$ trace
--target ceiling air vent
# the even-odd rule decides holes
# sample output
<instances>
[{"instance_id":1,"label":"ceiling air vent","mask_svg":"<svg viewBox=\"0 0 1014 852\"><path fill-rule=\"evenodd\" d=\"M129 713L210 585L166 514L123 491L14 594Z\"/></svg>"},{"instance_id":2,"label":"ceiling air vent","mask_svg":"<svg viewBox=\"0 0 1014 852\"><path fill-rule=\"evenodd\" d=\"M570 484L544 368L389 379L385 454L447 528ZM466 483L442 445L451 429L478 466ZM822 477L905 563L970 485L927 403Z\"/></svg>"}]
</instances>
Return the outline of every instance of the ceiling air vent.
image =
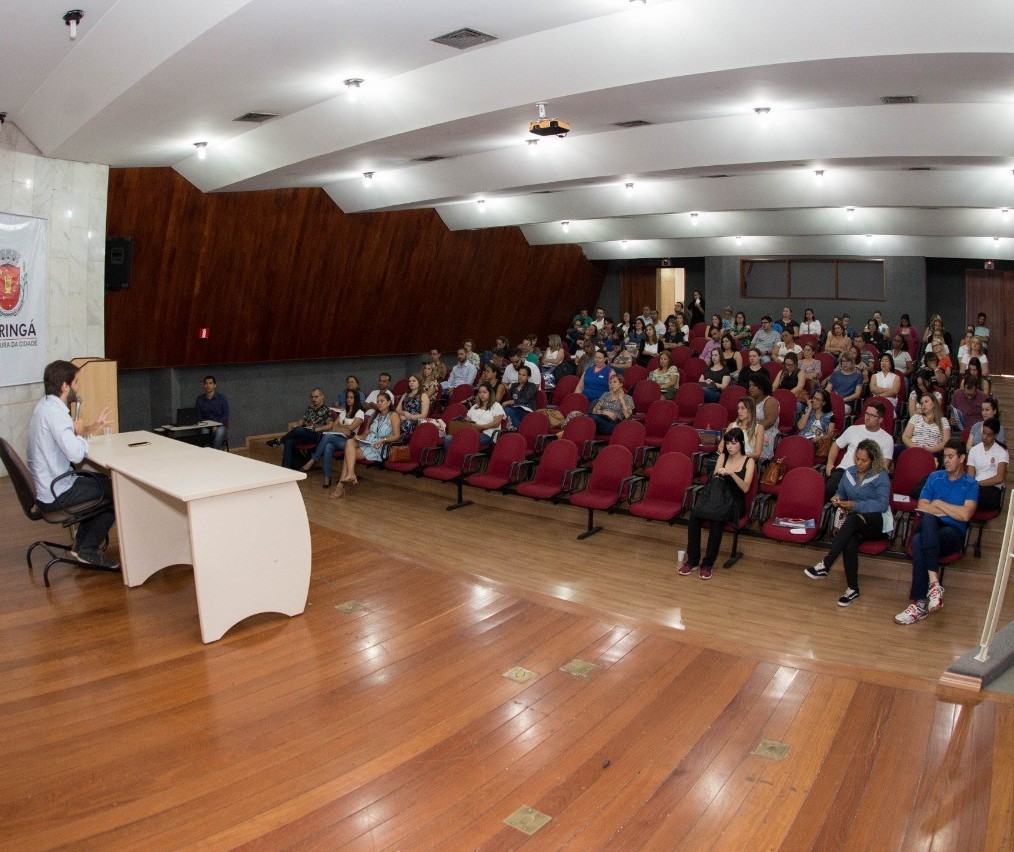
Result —
<instances>
[{"instance_id":1,"label":"ceiling air vent","mask_svg":"<svg viewBox=\"0 0 1014 852\"><path fill-rule=\"evenodd\" d=\"M894 96L884 96L880 98L881 103L885 105L904 104L909 104L918 103L918 97L909 95L908 96L896 95Z\"/></svg>"},{"instance_id":2,"label":"ceiling air vent","mask_svg":"<svg viewBox=\"0 0 1014 852\"><path fill-rule=\"evenodd\" d=\"M489 35L470 28L463 28L432 39L433 42L458 49L466 49L477 45L496 40L495 36Z\"/></svg>"},{"instance_id":3,"label":"ceiling air vent","mask_svg":"<svg viewBox=\"0 0 1014 852\"><path fill-rule=\"evenodd\" d=\"M706 179L712 179L727 178L730 176L727 174L711 174L702 176Z\"/></svg>"},{"instance_id":4,"label":"ceiling air vent","mask_svg":"<svg viewBox=\"0 0 1014 852\"><path fill-rule=\"evenodd\" d=\"M652 122L637 119L639 120L633 120L618 122L614 123L614 126L627 129L637 127L650 126Z\"/></svg>"},{"instance_id":5,"label":"ceiling air vent","mask_svg":"<svg viewBox=\"0 0 1014 852\"><path fill-rule=\"evenodd\" d=\"M444 160L449 158L448 155L427 155L422 157L416 158L412 161L416 162L429 163Z\"/></svg>"},{"instance_id":6,"label":"ceiling air vent","mask_svg":"<svg viewBox=\"0 0 1014 852\"><path fill-rule=\"evenodd\" d=\"M277 114L273 114L257 112L248 112L232 120L240 122L259 123L265 122L278 116Z\"/></svg>"},{"instance_id":7,"label":"ceiling air vent","mask_svg":"<svg viewBox=\"0 0 1014 852\"><path fill-rule=\"evenodd\" d=\"M911 171L931 171L935 169L930 166L914 166L912 167L907 167L906 170Z\"/></svg>"}]
</instances>

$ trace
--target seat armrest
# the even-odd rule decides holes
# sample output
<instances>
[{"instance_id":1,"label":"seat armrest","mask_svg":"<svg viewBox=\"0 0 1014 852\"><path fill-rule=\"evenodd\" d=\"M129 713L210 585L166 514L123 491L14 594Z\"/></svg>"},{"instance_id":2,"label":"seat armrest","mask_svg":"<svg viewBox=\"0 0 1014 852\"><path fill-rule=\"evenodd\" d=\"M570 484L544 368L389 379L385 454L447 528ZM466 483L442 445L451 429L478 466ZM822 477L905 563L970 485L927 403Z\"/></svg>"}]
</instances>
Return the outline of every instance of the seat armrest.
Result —
<instances>
[{"instance_id":1,"label":"seat armrest","mask_svg":"<svg viewBox=\"0 0 1014 852\"><path fill-rule=\"evenodd\" d=\"M67 503L64 496L67 492L57 496L55 487L58 482L69 476L89 478L100 482L103 475L93 471L83 470L70 470L56 477L51 484L51 491L54 497L53 502L63 511L71 515L82 517L91 513L96 509L111 502L101 494L86 502L72 505Z\"/></svg>"},{"instance_id":2,"label":"seat armrest","mask_svg":"<svg viewBox=\"0 0 1014 852\"><path fill-rule=\"evenodd\" d=\"M643 498L646 487L647 478L639 475L632 475L622 479L619 486L618 502L626 502L629 504L637 501Z\"/></svg>"},{"instance_id":3,"label":"seat armrest","mask_svg":"<svg viewBox=\"0 0 1014 852\"><path fill-rule=\"evenodd\" d=\"M587 481L590 476L590 469L586 468L576 468L565 472L561 490L562 495L571 494L583 489L587 485Z\"/></svg>"},{"instance_id":4,"label":"seat armrest","mask_svg":"<svg viewBox=\"0 0 1014 852\"><path fill-rule=\"evenodd\" d=\"M591 460L595 458L602 447L606 446L609 442L599 439L591 439L585 441L582 446L581 453L581 458Z\"/></svg>"},{"instance_id":5,"label":"seat armrest","mask_svg":"<svg viewBox=\"0 0 1014 852\"><path fill-rule=\"evenodd\" d=\"M532 480L536 467L534 460L520 460L512 463L509 472L509 479L510 485Z\"/></svg>"},{"instance_id":6,"label":"seat armrest","mask_svg":"<svg viewBox=\"0 0 1014 852\"><path fill-rule=\"evenodd\" d=\"M536 436L534 447L535 454L540 455L543 453L546 445L553 440L557 439L558 435L549 433Z\"/></svg>"},{"instance_id":7,"label":"seat armrest","mask_svg":"<svg viewBox=\"0 0 1014 852\"><path fill-rule=\"evenodd\" d=\"M424 447L420 454L419 459L419 463L421 467L428 467L441 463L445 455L445 448L442 444L440 445Z\"/></svg>"},{"instance_id":8,"label":"seat armrest","mask_svg":"<svg viewBox=\"0 0 1014 852\"><path fill-rule=\"evenodd\" d=\"M477 473L484 472L488 465L489 457L483 453L474 453L465 456L462 463L461 475L466 476Z\"/></svg>"}]
</instances>

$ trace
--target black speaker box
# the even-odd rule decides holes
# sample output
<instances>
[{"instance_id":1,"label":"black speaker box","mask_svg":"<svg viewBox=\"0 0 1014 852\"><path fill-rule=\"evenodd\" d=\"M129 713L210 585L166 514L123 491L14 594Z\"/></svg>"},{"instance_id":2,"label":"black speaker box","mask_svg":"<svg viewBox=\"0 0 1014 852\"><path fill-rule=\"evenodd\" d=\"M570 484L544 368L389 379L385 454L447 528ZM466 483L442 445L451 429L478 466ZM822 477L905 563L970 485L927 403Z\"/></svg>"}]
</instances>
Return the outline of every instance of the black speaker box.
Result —
<instances>
[{"instance_id":1,"label":"black speaker box","mask_svg":"<svg viewBox=\"0 0 1014 852\"><path fill-rule=\"evenodd\" d=\"M133 237L108 237L106 241L105 266L105 288L107 292L129 289L130 284L133 248Z\"/></svg>"}]
</instances>

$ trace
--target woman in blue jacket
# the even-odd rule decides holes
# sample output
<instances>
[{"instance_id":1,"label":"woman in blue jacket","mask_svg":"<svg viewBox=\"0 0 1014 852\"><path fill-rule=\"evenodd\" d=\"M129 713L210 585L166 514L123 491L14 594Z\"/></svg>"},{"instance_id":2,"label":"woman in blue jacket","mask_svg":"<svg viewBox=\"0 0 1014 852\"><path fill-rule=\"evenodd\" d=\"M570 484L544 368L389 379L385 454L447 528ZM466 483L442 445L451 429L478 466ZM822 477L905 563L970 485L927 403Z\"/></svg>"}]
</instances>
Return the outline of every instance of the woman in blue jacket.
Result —
<instances>
[{"instance_id":1,"label":"woman in blue jacket","mask_svg":"<svg viewBox=\"0 0 1014 852\"><path fill-rule=\"evenodd\" d=\"M858 570L858 551L861 541L887 537L893 533L893 518L889 507L891 485L882 451L875 441L867 439L859 443L854 456L854 465L847 469L839 484L836 495L831 499L832 506L847 513L847 517L831 544L828 554L813 567L805 569L805 574L812 579L825 579L838 556L842 556L846 574L847 588L838 601L839 606L846 607L859 597Z\"/></svg>"}]
</instances>

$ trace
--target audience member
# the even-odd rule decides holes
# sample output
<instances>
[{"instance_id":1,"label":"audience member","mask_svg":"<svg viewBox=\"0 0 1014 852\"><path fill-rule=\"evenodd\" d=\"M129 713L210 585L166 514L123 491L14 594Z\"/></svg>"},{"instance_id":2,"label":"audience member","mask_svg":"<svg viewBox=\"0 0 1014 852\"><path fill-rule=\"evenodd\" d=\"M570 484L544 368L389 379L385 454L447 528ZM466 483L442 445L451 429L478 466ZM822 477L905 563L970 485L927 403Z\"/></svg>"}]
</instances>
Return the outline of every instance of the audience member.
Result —
<instances>
[{"instance_id":1,"label":"audience member","mask_svg":"<svg viewBox=\"0 0 1014 852\"><path fill-rule=\"evenodd\" d=\"M998 511L1002 503L1003 491L1009 460L1008 449L996 439L1001 426L997 420L990 419L983 422L981 428L981 442L973 446L967 457L967 472L975 478L979 487L977 506L979 510L990 511Z\"/></svg>"},{"instance_id":2,"label":"audience member","mask_svg":"<svg viewBox=\"0 0 1014 852\"><path fill-rule=\"evenodd\" d=\"M477 373L477 368L468 359L468 354L464 348L459 348L457 352L457 361L451 370L447 379L440 384L444 390L449 391L461 385L471 387L474 383Z\"/></svg>"},{"instance_id":3,"label":"audience member","mask_svg":"<svg viewBox=\"0 0 1014 852\"><path fill-rule=\"evenodd\" d=\"M474 340L469 338L464 340L462 345L465 350L468 361L478 370L481 365L481 359L479 354L474 351Z\"/></svg>"},{"instance_id":4,"label":"audience member","mask_svg":"<svg viewBox=\"0 0 1014 852\"><path fill-rule=\"evenodd\" d=\"M694 289L692 295L689 307L690 314L689 323L691 327L697 323L705 321L705 302L701 291Z\"/></svg>"},{"instance_id":5,"label":"audience member","mask_svg":"<svg viewBox=\"0 0 1014 852\"><path fill-rule=\"evenodd\" d=\"M377 389L371 392L367 397L363 406L366 416L373 417L377 409L377 398L382 394L387 396L393 405L394 401L394 393L390 390L391 378L390 373L384 372L379 374L377 382Z\"/></svg>"},{"instance_id":6,"label":"audience member","mask_svg":"<svg viewBox=\"0 0 1014 852\"><path fill-rule=\"evenodd\" d=\"M723 361L721 351L717 346L709 351L709 362L698 381L703 387L705 402L714 403L719 401L722 391L731 384L731 376Z\"/></svg>"},{"instance_id":7,"label":"audience member","mask_svg":"<svg viewBox=\"0 0 1014 852\"><path fill-rule=\"evenodd\" d=\"M917 508L920 514L919 527L912 540L913 565L910 594L911 604L902 612L895 616L895 622L906 625L916 623L943 606L944 590L939 580L939 557L958 552L962 546L969 521L976 510L979 488L976 480L965 471L966 453L960 439L951 439L943 451L943 469L930 474L921 493Z\"/></svg>"},{"instance_id":8,"label":"audience member","mask_svg":"<svg viewBox=\"0 0 1014 852\"><path fill-rule=\"evenodd\" d=\"M798 356L793 352L787 352L784 357L782 368L776 376L772 385L773 390L787 390L794 394L798 404L807 398L806 387L806 380L798 368Z\"/></svg>"},{"instance_id":9,"label":"audience member","mask_svg":"<svg viewBox=\"0 0 1014 852\"><path fill-rule=\"evenodd\" d=\"M89 453L87 437L101 434L111 422L111 410L104 408L93 423L86 426L80 419L80 406L78 402L78 367L68 361L56 360L45 366L43 378L45 394L35 406L29 426L27 450L27 463L35 488L35 500L40 510L47 511L104 500L109 504L106 508L80 522L74 535L75 542L72 556L84 563L101 569L116 570L120 565L100 551L115 520L110 479L103 473L75 474L73 466L82 463ZM70 406L76 407L72 418Z\"/></svg>"},{"instance_id":10,"label":"audience member","mask_svg":"<svg viewBox=\"0 0 1014 852\"><path fill-rule=\"evenodd\" d=\"M917 329L911 325L909 314L905 313L901 315L898 327L895 330L895 335L902 338L910 355L917 352L919 344L919 337Z\"/></svg>"},{"instance_id":11,"label":"audience member","mask_svg":"<svg viewBox=\"0 0 1014 852\"><path fill-rule=\"evenodd\" d=\"M710 364L710 355L712 351L720 349L720 345L721 331L720 327L710 326L707 330L707 339L701 350L699 356L706 364Z\"/></svg>"},{"instance_id":12,"label":"audience member","mask_svg":"<svg viewBox=\"0 0 1014 852\"><path fill-rule=\"evenodd\" d=\"M746 354L746 361L744 365L741 369L737 378L737 384L745 388L747 387L751 377L762 374L766 375L766 371L763 365L763 355L758 349L751 347Z\"/></svg>"},{"instance_id":13,"label":"audience member","mask_svg":"<svg viewBox=\"0 0 1014 852\"><path fill-rule=\"evenodd\" d=\"M985 353L982 341L979 337L973 336L970 340L967 348L967 352L963 358L959 351L959 364L960 368L963 372L968 370L970 360L974 358L978 359L981 371L983 375L989 375L988 359Z\"/></svg>"},{"instance_id":14,"label":"audience member","mask_svg":"<svg viewBox=\"0 0 1014 852\"><path fill-rule=\"evenodd\" d=\"M859 547L863 541L889 537L893 531L893 518L890 508L891 484L880 445L875 440L865 439L858 444L854 454L854 464L845 470L830 501L836 512L846 516L832 542L826 556L804 572L809 578L817 580L826 578L838 557L842 556L846 577L847 587L837 602L840 607L847 607L859 597Z\"/></svg>"},{"instance_id":15,"label":"audience member","mask_svg":"<svg viewBox=\"0 0 1014 852\"><path fill-rule=\"evenodd\" d=\"M831 329L824 343L824 350L838 358L844 353L850 351L852 343L851 340L846 333L844 325L839 319L832 323Z\"/></svg>"},{"instance_id":16,"label":"audience member","mask_svg":"<svg viewBox=\"0 0 1014 852\"><path fill-rule=\"evenodd\" d=\"M352 390L357 394L358 400L361 406L365 404L365 395L361 388L361 386L357 376L353 375L346 376L346 390ZM341 408L341 403L336 401L335 408Z\"/></svg>"},{"instance_id":17,"label":"audience member","mask_svg":"<svg viewBox=\"0 0 1014 852\"><path fill-rule=\"evenodd\" d=\"M396 411L401 423L401 431L402 439L407 441L418 424L429 416L430 398L424 391L421 376L414 374L408 377L408 391L402 396L397 405Z\"/></svg>"},{"instance_id":18,"label":"audience member","mask_svg":"<svg viewBox=\"0 0 1014 852\"><path fill-rule=\"evenodd\" d=\"M204 421L216 421L222 425L211 428L213 449L221 450L227 438L227 430L229 419L229 405L225 396L217 392L217 383L214 375L207 375L204 379L204 393L197 397L195 403L200 419Z\"/></svg>"},{"instance_id":19,"label":"audience member","mask_svg":"<svg viewBox=\"0 0 1014 852\"><path fill-rule=\"evenodd\" d=\"M365 436L358 436L351 442L346 445L342 475L329 496L333 498L344 497L345 485L355 485L358 481L355 471L356 461L379 462L386 458L387 446L401 441L401 421L397 412L392 411L387 397L382 395L378 399L377 413L370 424L369 430Z\"/></svg>"},{"instance_id":20,"label":"audience member","mask_svg":"<svg viewBox=\"0 0 1014 852\"><path fill-rule=\"evenodd\" d=\"M829 501L836 492L845 470L853 466L856 449L863 440L873 439L879 446L889 469L894 452L894 442L892 436L880 427L886 410L882 402L872 401L865 406L863 423L850 426L831 444L825 468L825 472L828 478L825 487L825 501ZM841 450L845 451L836 467Z\"/></svg>"},{"instance_id":21,"label":"audience member","mask_svg":"<svg viewBox=\"0 0 1014 852\"><path fill-rule=\"evenodd\" d=\"M764 439L760 457L763 461L772 458L776 439L778 435L778 425L780 413L780 405L777 399L771 396L771 384L766 374L758 374L751 377L747 386L747 393L755 401L757 421L764 427Z\"/></svg>"},{"instance_id":22,"label":"audience member","mask_svg":"<svg viewBox=\"0 0 1014 852\"><path fill-rule=\"evenodd\" d=\"M513 428L517 429L521 421L525 416L536 408L536 396L537 386L531 381L532 369L530 364L523 364L517 370L517 380L511 383L502 406Z\"/></svg>"},{"instance_id":23,"label":"audience member","mask_svg":"<svg viewBox=\"0 0 1014 852\"><path fill-rule=\"evenodd\" d=\"M288 424L288 430L284 436L267 441L267 446L274 447L281 443L283 447L282 465L287 468L294 468L294 452L296 444L312 444L314 449L321 438L321 434L330 428L333 418L330 410L325 403L324 392L318 386L310 392L310 401L301 418Z\"/></svg>"},{"instance_id":24,"label":"audience member","mask_svg":"<svg viewBox=\"0 0 1014 852\"><path fill-rule=\"evenodd\" d=\"M993 396L988 396L982 401L981 412L982 419L971 426L966 446L969 451L977 444L982 441L982 424L985 420L993 419L1000 423L1000 412L997 400ZM996 440L1006 445L1005 431L1001 425L996 435Z\"/></svg>"},{"instance_id":25,"label":"audience member","mask_svg":"<svg viewBox=\"0 0 1014 852\"><path fill-rule=\"evenodd\" d=\"M632 328L628 331L625 339L626 345L635 345L639 349L645 337L646 331L646 327L642 317L639 316L634 320Z\"/></svg>"},{"instance_id":26,"label":"audience member","mask_svg":"<svg viewBox=\"0 0 1014 852\"><path fill-rule=\"evenodd\" d=\"M740 311L736 313L734 321L730 329L732 335L743 348L748 346L753 335L752 329L746 321L746 317L744 312Z\"/></svg>"},{"instance_id":27,"label":"audience member","mask_svg":"<svg viewBox=\"0 0 1014 852\"><path fill-rule=\"evenodd\" d=\"M622 379L615 371L609 376L607 392L601 395L593 406L591 416L596 423L596 430L598 434L612 434L616 424L633 416L634 406L632 398L625 392Z\"/></svg>"},{"instance_id":28,"label":"audience member","mask_svg":"<svg viewBox=\"0 0 1014 852\"><path fill-rule=\"evenodd\" d=\"M424 362L421 366L419 376L422 386L423 391L429 399L431 404L440 396L441 388L435 374L435 368L432 362Z\"/></svg>"},{"instance_id":29,"label":"audience member","mask_svg":"<svg viewBox=\"0 0 1014 852\"><path fill-rule=\"evenodd\" d=\"M961 430L972 425L982 419L982 404L986 398L986 394L977 388L975 377L967 375L962 379L961 387L952 395L950 403L950 421L955 428Z\"/></svg>"},{"instance_id":30,"label":"audience member","mask_svg":"<svg viewBox=\"0 0 1014 852\"><path fill-rule=\"evenodd\" d=\"M538 367L529 362L525 362L521 348L516 348L510 352L510 363L504 368L502 380L509 386L519 381L519 370L522 365L527 365L529 369L529 378L531 382L536 388L540 388L542 383L542 377Z\"/></svg>"},{"instance_id":31,"label":"audience member","mask_svg":"<svg viewBox=\"0 0 1014 852\"><path fill-rule=\"evenodd\" d=\"M811 388L819 388L821 383L822 375L822 366L820 361L815 357L816 347L812 344L808 342L802 346L802 356L799 360L799 370L803 377L811 382Z\"/></svg>"},{"instance_id":32,"label":"audience member","mask_svg":"<svg viewBox=\"0 0 1014 852\"><path fill-rule=\"evenodd\" d=\"M671 354L667 351L663 351L659 356L657 368L649 373L649 379L659 385L663 397L672 400L679 385L680 378L678 368L673 364Z\"/></svg>"},{"instance_id":33,"label":"audience member","mask_svg":"<svg viewBox=\"0 0 1014 852\"><path fill-rule=\"evenodd\" d=\"M884 353L880 359L880 369L870 377L870 394L888 399L897 410L903 390L901 378L894 373L895 365L893 356L889 353Z\"/></svg>"},{"instance_id":34,"label":"audience member","mask_svg":"<svg viewBox=\"0 0 1014 852\"><path fill-rule=\"evenodd\" d=\"M919 410L909 419L902 436L902 442L905 447L920 447L934 454L938 454L942 452L946 443L950 440L950 425L942 415L939 404L935 396L929 393L921 395Z\"/></svg>"},{"instance_id":35,"label":"audience member","mask_svg":"<svg viewBox=\"0 0 1014 852\"><path fill-rule=\"evenodd\" d=\"M800 435L814 442L834 432L831 403L827 392L818 388L809 399L803 400L801 412L797 422L797 429Z\"/></svg>"},{"instance_id":36,"label":"audience member","mask_svg":"<svg viewBox=\"0 0 1014 852\"><path fill-rule=\"evenodd\" d=\"M497 432L502 428L506 415L505 410L495 398L495 392L492 385L484 381L478 387L472 403L465 417L465 422L480 432L480 446L487 447L491 444ZM453 436L449 434L445 438L445 446L450 446Z\"/></svg>"},{"instance_id":37,"label":"audience member","mask_svg":"<svg viewBox=\"0 0 1014 852\"><path fill-rule=\"evenodd\" d=\"M969 360L965 376L970 377L975 384L976 388L988 395L991 391L992 384L990 379L983 375L979 359L973 356Z\"/></svg>"},{"instance_id":38,"label":"audience member","mask_svg":"<svg viewBox=\"0 0 1014 852\"><path fill-rule=\"evenodd\" d=\"M851 406L861 398L863 387L863 377L861 372L856 369L854 359L850 353L846 352L841 355L838 366L828 378L824 385L825 390L836 393L845 401L846 411L851 410Z\"/></svg>"},{"instance_id":39,"label":"audience member","mask_svg":"<svg viewBox=\"0 0 1014 852\"><path fill-rule=\"evenodd\" d=\"M448 371L447 367L443 360L439 349L434 348L430 350L430 361L433 371L433 377L438 383L442 382L446 379Z\"/></svg>"},{"instance_id":40,"label":"audience member","mask_svg":"<svg viewBox=\"0 0 1014 852\"><path fill-rule=\"evenodd\" d=\"M751 347L757 349L761 354L765 361L769 360L772 352L776 344L780 342L780 333L774 330L772 326L772 318L768 315L764 315L761 319L761 327L755 334L751 343Z\"/></svg>"},{"instance_id":41,"label":"audience member","mask_svg":"<svg viewBox=\"0 0 1014 852\"><path fill-rule=\"evenodd\" d=\"M701 579L710 579L721 545L725 523L733 521L742 516L745 506L745 494L750 490L757 466L754 460L743 453L743 431L732 426L723 436L723 450L718 456L712 477L726 483L726 489L729 500L726 518L704 518L696 508L692 510L689 518L687 551L685 561L678 565L678 573L683 576L691 575L699 567ZM706 553L701 560L701 535L704 521L710 522L710 527Z\"/></svg>"},{"instance_id":42,"label":"audience member","mask_svg":"<svg viewBox=\"0 0 1014 852\"><path fill-rule=\"evenodd\" d=\"M976 323L974 327L974 333L982 342L984 347L988 348L990 336L990 328L986 325L987 319L987 314L980 312L977 316Z\"/></svg>"},{"instance_id":43,"label":"audience member","mask_svg":"<svg viewBox=\"0 0 1014 852\"><path fill-rule=\"evenodd\" d=\"M613 372L612 368L607 363L605 353L597 349L592 356L592 363L585 368L574 391L584 394L591 404L596 402L601 395L608 391L608 381Z\"/></svg>"},{"instance_id":44,"label":"audience member","mask_svg":"<svg viewBox=\"0 0 1014 852\"><path fill-rule=\"evenodd\" d=\"M333 422L329 431L323 433L319 442L311 457L301 469L308 473L317 463L321 464L324 477L322 487L326 489L331 487L332 469L335 451L344 451L347 441L357 434L366 417L366 413L360 404L358 395L355 390L347 389L345 396L345 404L338 409L337 417Z\"/></svg>"},{"instance_id":45,"label":"audience member","mask_svg":"<svg viewBox=\"0 0 1014 852\"><path fill-rule=\"evenodd\" d=\"M639 345L637 361L640 365L646 367L652 358L661 351L663 347L653 325L646 325L645 336Z\"/></svg>"},{"instance_id":46,"label":"audience member","mask_svg":"<svg viewBox=\"0 0 1014 852\"><path fill-rule=\"evenodd\" d=\"M743 363L742 355L736 349L736 345L732 336L728 332L724 332L721 337L719 347L723 364L735 381L742 367Z\"/></svg>"},{"instance_id":47,"label":"audience member","mask_svg":"<svg viewBox=\"0 0 1014 852\"><path fill-rule=\"evenodd\" d=\"M755 401L750 397L745 396L737 400L737 418L730 423L726 430L726 434L734 428L738 428L743 434L742 450L743 454L759 463L763 448L764 438L764 428L757 418ZM724 443L720 442L718 449L719 453L724 452Z\"/></svg>"},{"instance_id":48,"label":"audience member","mask_svg":"<svg viewBox=\"0 0 1014 852\"><path fill-rule=\"evenodd\" d=\"M895 369L902 373L906 378L910 376L912 372L914 364L904 339L900 334L896 334L892 337L890 354L893 360Z\"/></svg>"},{"instance_id":49,"label":"audience member","mask_svg":"<svg viewBox=\"0 0 1014 852\"><path fill-rule=\"evenodd\" d=\"M810 308L804 309L804 320L799 327L799 335L815 335L819 338L822 333L822 327L820 321L815 318L814 311Z\"/></svg>"}]
</instances>

